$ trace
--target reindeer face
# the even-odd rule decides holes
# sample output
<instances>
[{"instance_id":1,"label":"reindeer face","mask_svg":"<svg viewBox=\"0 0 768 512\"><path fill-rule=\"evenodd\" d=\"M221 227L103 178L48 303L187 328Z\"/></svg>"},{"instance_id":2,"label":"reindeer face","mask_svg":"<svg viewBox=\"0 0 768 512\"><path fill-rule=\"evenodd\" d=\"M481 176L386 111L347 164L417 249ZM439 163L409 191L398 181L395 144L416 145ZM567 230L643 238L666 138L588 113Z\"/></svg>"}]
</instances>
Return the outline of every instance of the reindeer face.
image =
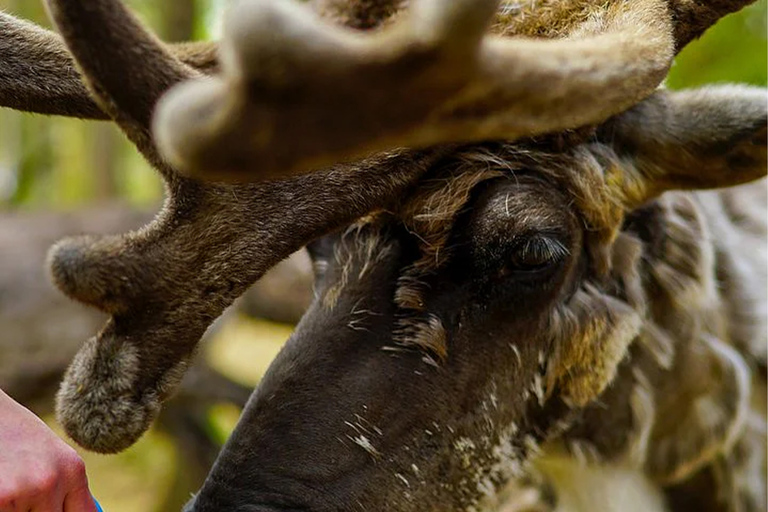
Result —
<instances>
[{"instance_id":1,"label":"reindeer face","mask_svg":"<svg viewBox=\"0 0 768 512\"><path fill-rule=\"evenodd\" d=\"M659 113L695 100L718 111L721 104L708 95L670 95L660 93L568 149L548 152L529 143L491 144L456 151L434 164L412 191L385 211L373 214L344 231L317 241L311 247L317 271L316 299L253 396L239 424L194 503L188 509L202 512L248 506L247 510L349 510L452 511L477 509L507 480L525 474L525 465L541 443L569 430L584 410L604 395L646 321L646 292L639 273L643 243L633 233L621 231L627 214L669 186L647 178L655 171L661 179L682 180L695 169L669 163L684 155L664 140L679 141L682 134L665 134L661 127L649 139L630 134ZM758 169L764 159L764 145L754 145L750 129L731 150L698 167L698 176L717 181L733 154L743 154L744 169ZM734 358L717 356L724 380L725 395L745 396ZM715 430L702 428L704 444L728 439L738 413L726 407ZM756 117L764 119L765 95L753 95ZM669 460L661 448L648 448L649 460ZM681 453L668 475L692 459ZM741 181L742 165L730 165L731 178ZM654 386L662 386L667 374L654 369ZM632 428L643 428L630 422L619 427L633 440ZM616 410L630 401L622 394ZM684 353L688 342L681 339L679 350Z\"/></svg>"},{"instance_id":2,"label":"reindeer face","mask_svg":"<svg viewBox=\"0 0 768 512\"><path fill-rule=\"evenodd\" d=\"M534 170L488 169L475 163L461 167L461 177L446 181L439 168L403 205L401 212L423 212L414 216L379 214L311 245L317 277L316 300L262 382L193 510L230 509L245 503L263 505L249 510L414 510L463 510L490 495L507 479L521 475L526 458L553 428L561 428L569 415L575 385L565 377L571 367L578 373L578 361L566 360L571 345L589 342L582 331L563 332L575 297L590 266L581 216L558 183ZM429 208L431 231L416 232L413 227L426 216ZM428 245L439 231L443 246ZM456 182L464 180L467 189L457 195Z\"/></svg>"}]
</instances>

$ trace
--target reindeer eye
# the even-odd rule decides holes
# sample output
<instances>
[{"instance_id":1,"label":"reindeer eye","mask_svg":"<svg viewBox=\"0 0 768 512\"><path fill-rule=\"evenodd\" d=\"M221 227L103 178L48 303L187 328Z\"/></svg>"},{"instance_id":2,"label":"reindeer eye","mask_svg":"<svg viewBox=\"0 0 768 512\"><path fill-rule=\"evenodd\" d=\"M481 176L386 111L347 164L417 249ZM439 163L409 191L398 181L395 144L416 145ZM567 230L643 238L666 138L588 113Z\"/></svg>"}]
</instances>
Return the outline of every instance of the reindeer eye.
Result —
<instances>
[{"instance_id":1,"label":"reindeer eye","mask_svg":"<svg viewBox=\"0 0 768 512\"><path fill-rule=\"evenodd\" d=\"M519 243L514 246L501 272L502 277L515 273L526 272L534 272L544 270L559 262L569 254L569 250L559 241L553 238L542 236L534 236Z\"/></svg>"}]
</instances>

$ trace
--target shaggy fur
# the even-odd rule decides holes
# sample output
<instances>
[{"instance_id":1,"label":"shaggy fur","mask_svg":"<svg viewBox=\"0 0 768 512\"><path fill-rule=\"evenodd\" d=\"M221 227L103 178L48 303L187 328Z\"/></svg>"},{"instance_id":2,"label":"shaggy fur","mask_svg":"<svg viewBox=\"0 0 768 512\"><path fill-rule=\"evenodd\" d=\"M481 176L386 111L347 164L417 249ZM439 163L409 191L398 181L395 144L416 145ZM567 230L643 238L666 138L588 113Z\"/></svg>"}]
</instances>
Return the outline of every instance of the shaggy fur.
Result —
<instances>
[{"instance_id":1,"label":"shaggy fur","mask_svg":"<svg viewBox=\"0 0 768 512\"><path fill-rule=\"evenodd\" d=\"M632 271L644 276L648 318L642 332L619 369L617 378L600 400L600 405L588 407L580 420L566 437L586 441L605 460L629 459L644 466L648 474L665 485L679 484L707 470L701 469L712 465L718 468L716 481L708 483L708 504L720 503L724 510L760 510L764 505L765 485L733 483L729 475L742 474L745 465L725 456L742 436L752 436L744 431L749 416L749 395L764 387L761 377L749 376L755 364L764 368L765 333L751 330L765 324L764 311L754 308L765 301L763 290L758 301L743 301L735 318L723 305L723 296L733 286L754 297L765 277L734 282L734 277L748 268L731 265L727 258L714 258L713 254L731 254L744 252L726 240L743 232L722 214L721 204L736 194L746 199L757 193L765 197L764 183L756 187L697 196L669 194L631 215L629 227L645 239L643 260ZM751 333L748 345L729 334L729 325L738 319L748 323ZM740 220L765 225L759 207ZM680 488L672 486L672 501L688 502ZM755 477L763 471L760 457L757 463L749 463ZM756 263L750 270L764 277L764 263ZM764 429L765 414L761 415L759 431ZM755 354L749 347L755 343L761 347ZM714 286L714 279L722 280L723 286ZM672 510L690 510L682 504Z\"/></svg>"},{"instance_id":2,"label":"shaggy fur","mask_svg":"<svg viewBox=\"0 0 768 512\"><path fill-rule=\"evenodd\" d=\"M757 294L756 280L738 278L734 273L761 269L760 257L751 257L755 265L735 265L715 253L740 255L744 246L728 244L732 237L764 237L765 184L712 194L667 193L637 209L622 207L615 217L596 215L596 200L571 205L587 226L584 253L596 255L575 291L553 308L543 328L551 343L538 358L539 371L521 397L540 406L562 399L572 412L547 419L544 451L525 454L522 446L514 457L530 458L543 478L537 486L510 484L516 491L507 502L499 496L492 500L500 510L591 510L586 503L604 510L626 510L626 492L643 492L639 510L666 510L661 490L668 489L670 503L688 502L682 487L710 470L717 475L702 498L703 489L689 490L708 503L721 503L725 510L758 510L765 503L762 449L747 457L732 454L743 443L756 443L752 430L765 431L765 414L748 410L755 377L758 389L765 385L760 376L751 377L750 360L764 367L764 291L753 301L742 301L735 318L723 304L721 294ZM435 326L442 314L435 306L434 284L449 279L451 261L459 248L449 249L457 229L468 229L456 219L470 210L483 183L518 174L546 177L541 186L565 190L570 197L615 198L612 165L593 167L584 150L604 157L614 151L597 140L561 153L532 152L523 145L492 145L462 150L423 179L421 185L404 200L397 217L383 213L354 228L356 233L400 222L418 247L417 262L401 267L394 298L398 308L392 340L403 348L416 346L435 357L424 361L451 368L449 341L457 327ZM388 235L372 236L362 245L343 234L334 247L345 247L324 264L323 281L339 297L361 293L355 279L344 279L344 291L338 291L339 275L351 275L362 260L360 246L387 247ZM596 494L586 489L575 490L566 478L580 480L579 463L617 468L628 488L624 492ZM723 214L723 204L735 204L735 195L758 202L741 202L738 218ZM473 185L458 195L467 179L450 180L460 170L475 169ZM748 338L729 335L735 320L749 326ZM483 468L479 438L472 436L471 458ZM551 172L557 160L571 172ZM512 209L502 196L496 210ZM529 502L522 499L531 493L542 496ZM532 214L540 223L546 209ZM634 205L634 194L623 194L627 202ZM756 163L755 171L764 173L763 164ZM670 510L689 510L679 503ZM528 431L518 425L520 438ZM620 172L629 172L626 160Z\"/></svg>"}]
</instances>

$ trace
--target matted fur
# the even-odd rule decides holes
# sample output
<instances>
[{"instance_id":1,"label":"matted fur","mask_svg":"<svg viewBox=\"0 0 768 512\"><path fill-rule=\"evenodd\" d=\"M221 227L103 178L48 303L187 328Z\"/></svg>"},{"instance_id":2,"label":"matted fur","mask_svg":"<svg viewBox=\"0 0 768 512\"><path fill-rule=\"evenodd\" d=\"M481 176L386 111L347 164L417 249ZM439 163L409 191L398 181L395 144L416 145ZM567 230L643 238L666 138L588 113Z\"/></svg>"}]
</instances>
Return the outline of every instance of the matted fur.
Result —
<instances>
[{"instance_id":1,"label":"matted fur","mask_svg":"<svg viewBox=\"0 0 768 512\"><path fill-rule=\"evenodd\" d=\"M647 304L642 329L611 387L631 389L632 420L626 426L625 441L609 449L605 439L617 438L618 427L609 423L603 427L584 416L590 431L587 440L608 460L631 460L640 465L658 482L668 485L688 479L708 465L715 464L727 473L741 470L724 462L724 456L741 436L749 410L749 398L753 388L749 381L751 352L739 347L740 341L729 334L729 324L735 320L722 305L722 290L713 283L740 270L726 259L713 260L713 252L728 253L719 228L717 236L707 232L725 219L711 214L718 202L713 194L703 194L704 198L688 194L670 193L646 207L656 211L651 228L661 236L646 242L642 259L637 266L622 269L623 273L643 277L642 304ZM765 325L764 311L751 310L746 303L739 316L752 311L747 321L750 326ZM764 489L752 485L753 496L746 499L764 503ZM618 408L625 407L609 394L600 407ZM578 427L565 436L584 439L586 431ZM764 333L752 338L752 342L766 337ZM764 414L758 422L765 426ZM745 220L756 214L754 210Z\"/></svg>"},{"instance_id":2,"label":"matted fur","mask_svg":"<svg viewBox=\"0 0 768 512\"><path fill-rule=\"evenodd\" d=\"M714 256L725 249L712 238L710 222L724 222L710 212L724 207L712 194L667 193L642 208L654 211L654 236L626 226L627 209L646 188L643 177L623 163L610 147L597 141L550 153L540 146L494 144L459 150L396 208L397 216L419 245L420 257L400 274L395 298L400 314L393 340L398 346L422 349L433 365L447 357L447 333L423 299L427 280L451 260L451 247L447 245L459 214L465 209L474 190L485 181L522 172L543 176L574 199L572 207L586 226L585 250L590 256L590 270L573 295L552 312L544 328L551 335L540 383L532 386L530 396L544 403L554 392L575 409L596 407L603 418L614 407L630 407L627 424L600 427L589 421L590 431L581 431L579 418L562 436L575 459L618 464L642 469L656 483L667 486L684 481L711 464L725 464L723 457L739 439L749 411L750 371L744 358L753 358L754 329L765 322L763 311L740 307L738 315L750 326L748 343L728 334L733 320L723 308L723 293L735 293L736 282L721 291L715 281L740 268ZM630 390L626 404L600 403L608 386ZM601 436L624 439L612 447L603 446ZM743 212L739 222L748 223L755 211ZM764 225L745 225L758 237ZM345 242L345 260L351 258L351 244ZM376 215L366 222L378 223Z\"/></svg>"}]
</instances>

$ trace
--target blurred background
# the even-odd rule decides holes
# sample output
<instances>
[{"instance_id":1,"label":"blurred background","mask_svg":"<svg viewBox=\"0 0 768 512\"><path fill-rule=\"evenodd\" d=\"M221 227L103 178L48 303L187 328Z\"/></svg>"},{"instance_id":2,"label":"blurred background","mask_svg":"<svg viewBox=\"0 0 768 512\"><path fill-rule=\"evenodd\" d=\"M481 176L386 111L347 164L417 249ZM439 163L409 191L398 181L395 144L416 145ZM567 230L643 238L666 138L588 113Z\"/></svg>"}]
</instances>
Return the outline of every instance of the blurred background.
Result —
<instances>
[{"instance_id":1,"label":"blurred background","mask_svg":"<svg viewBox=\"0 0 768 512\"><path fill-rule=\"evenodd\" d=\"M114 126L109 124L29 115L0 109L0 386L46 419L53 427L52 400L62 372L81 342L98 330L104 318L60 297L49 284L44 270L45 251L55 240L72 234L121 232L138 227L151 217L162 199L161 181ZM155 428L131 449L119 455L107 457L84 453L93 491L107 512L176 512L198 486L214 456L234 425L245 399L291 331L312 293L307 258L299 253L268 275L210 331L201 362L185 383L180 394L166 410ZM686 88L719 81L766 85L768 50L766 35L768 0L761 0L746 10L724 19L679 56L666 83L669 88ZM216 38L228 0L126 0L144 20L168 41ZM0 9L49 27L41 1L0 0Z\"/></svg>"}]
</instances>

